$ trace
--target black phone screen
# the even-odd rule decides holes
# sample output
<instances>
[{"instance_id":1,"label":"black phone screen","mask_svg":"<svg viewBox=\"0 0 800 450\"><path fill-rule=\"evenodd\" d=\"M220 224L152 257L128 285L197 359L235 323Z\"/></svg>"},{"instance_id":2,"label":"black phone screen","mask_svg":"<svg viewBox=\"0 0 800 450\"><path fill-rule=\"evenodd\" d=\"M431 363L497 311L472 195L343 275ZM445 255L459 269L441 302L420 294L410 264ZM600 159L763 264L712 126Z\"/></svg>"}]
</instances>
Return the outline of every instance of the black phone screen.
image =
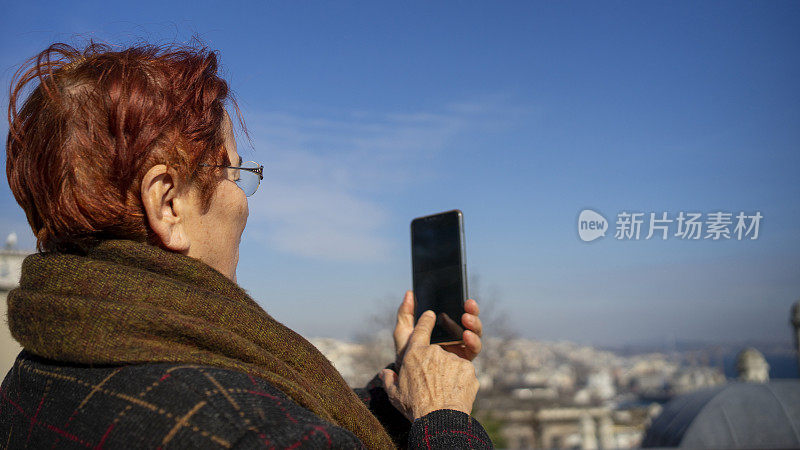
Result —
<instances>
[{"instance_id":1,"label":"black phone screen","mask_svg":"<svg viewBox=\"0 0 800 450\"><path fill-rule=\"evenodd\" d=\"M451 211L430 216L414 219L411 224L413 284L415 299L415 316L416 320L426 310L433 310L437 315L437 321L431 336L431 343L461 342L464 329L461 324L461 318L464 312L464 303L467 297L466 271L462 238L463 238L462 216L460 211Z\"/></svg>"}]
</instances>

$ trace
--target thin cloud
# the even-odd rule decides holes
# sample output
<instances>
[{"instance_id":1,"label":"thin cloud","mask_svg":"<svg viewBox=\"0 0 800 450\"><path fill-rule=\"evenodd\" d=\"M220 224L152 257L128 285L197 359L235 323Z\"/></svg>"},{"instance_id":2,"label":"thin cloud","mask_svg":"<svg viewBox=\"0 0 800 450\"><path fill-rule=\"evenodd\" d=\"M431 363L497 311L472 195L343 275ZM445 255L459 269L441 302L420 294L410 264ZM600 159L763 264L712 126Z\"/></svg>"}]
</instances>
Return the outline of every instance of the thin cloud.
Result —
<instances>
[{"instance_id":1,"label":"thin cloud","mask_svg":"<svg viewBox=\"0 0 800 450\"><path fill-rule=\"evenodd\" d=\"M298 114L267 112L247 114L248 128L265 166L265 178L261 192L251 199L251 213L249 231L251 236L278 251L310 258L339 261L379 261L389 253L390 242L380 234L381 227L391 218L389 208L374 199L388 190L402 189L413 181L418 181L434 177L424 163L446 147L456 136L479 126L488 107L473 103L468 108L445 105L442 112L426 112L379 114L359 111L331 114Z\"/></svg>"}]
</instances>

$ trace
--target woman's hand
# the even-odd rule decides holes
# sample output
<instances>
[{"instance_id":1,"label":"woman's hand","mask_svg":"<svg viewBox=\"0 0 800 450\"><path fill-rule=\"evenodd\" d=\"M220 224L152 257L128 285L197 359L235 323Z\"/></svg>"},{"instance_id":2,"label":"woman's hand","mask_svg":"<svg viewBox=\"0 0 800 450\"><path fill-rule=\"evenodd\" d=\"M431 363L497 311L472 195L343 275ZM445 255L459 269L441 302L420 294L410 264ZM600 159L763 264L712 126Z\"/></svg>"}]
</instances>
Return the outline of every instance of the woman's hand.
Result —
<instances>
[{"instance_id":1,"label":"woman's hand","mask_svg":"<svg viewBox=\"0 0 800 450\"><path fill-rule=\"evenodd\" d=\"M399 374L390 369L383 369L380 374L385 389L392 404L411 421L438 409L451 409L470 414L479 386L473 365L469 360L443 350L440 346L430 343L430 336L437 318L432 311L426 311L421 317L407 340Z\"/></svg>"},{"instance_id":2,"label":"woman's hand","mask_svg":"<svg viewBox=\"0 0 800 450\"><path fill-rule=\"evenodd\" d=\"M464 344L456 344L440 346L445 350L471 362L480 352L482 347L481 337L482 333L482 325L479 317L479 308L476 301L469 298L465 303L465 313L461 316L461 321L465 329L462 336ZM396 326L393 334L396 351L396 361L399 366L403 358L403 353L414 328L414 297L412 291L407 291L403 300L398 310Z\"/></svg>"}]
</instances>

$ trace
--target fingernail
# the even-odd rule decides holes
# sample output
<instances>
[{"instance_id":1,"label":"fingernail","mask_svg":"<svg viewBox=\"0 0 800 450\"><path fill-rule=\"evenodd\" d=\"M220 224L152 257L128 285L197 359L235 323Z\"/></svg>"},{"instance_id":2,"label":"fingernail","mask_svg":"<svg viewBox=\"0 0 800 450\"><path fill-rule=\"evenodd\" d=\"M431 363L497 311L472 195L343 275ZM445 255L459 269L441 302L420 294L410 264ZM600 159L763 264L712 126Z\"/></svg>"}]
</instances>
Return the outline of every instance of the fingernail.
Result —
<instances>
[{"instance_id":1,"label":"fingernail","mask_svg":"<svg viewBox=\"0 0 800 450\"><path fill-rule=\"evenodd\" d=\"M424 315L426 315L430 317L435 317L435 313L431 310L426 310L424 313Z\"/></svg>"}]
</instances>

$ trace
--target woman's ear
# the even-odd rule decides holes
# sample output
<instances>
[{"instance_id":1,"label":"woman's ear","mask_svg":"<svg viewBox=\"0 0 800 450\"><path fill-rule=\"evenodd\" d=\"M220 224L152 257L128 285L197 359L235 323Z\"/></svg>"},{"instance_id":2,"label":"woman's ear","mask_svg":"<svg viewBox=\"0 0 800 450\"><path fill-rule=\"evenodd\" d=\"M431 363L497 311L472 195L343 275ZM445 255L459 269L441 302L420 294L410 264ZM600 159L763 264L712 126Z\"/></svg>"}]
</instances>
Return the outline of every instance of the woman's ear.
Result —
<instances>
[{"instance_id":1,"label":"woman's ear","mask_svg":"<svg viewBox=\"0 0 800 450\"><path fill-rule=\"evenodd\" d=\"M183 253L187 252L191 244L187 230L187 224L183 204L186 200L180 193L177 174L165 165L156 165L151 167L142 179L141 192L142 201L149 226L158 237L163 247L171 251Z\"/></svg>"}]
</instances>

